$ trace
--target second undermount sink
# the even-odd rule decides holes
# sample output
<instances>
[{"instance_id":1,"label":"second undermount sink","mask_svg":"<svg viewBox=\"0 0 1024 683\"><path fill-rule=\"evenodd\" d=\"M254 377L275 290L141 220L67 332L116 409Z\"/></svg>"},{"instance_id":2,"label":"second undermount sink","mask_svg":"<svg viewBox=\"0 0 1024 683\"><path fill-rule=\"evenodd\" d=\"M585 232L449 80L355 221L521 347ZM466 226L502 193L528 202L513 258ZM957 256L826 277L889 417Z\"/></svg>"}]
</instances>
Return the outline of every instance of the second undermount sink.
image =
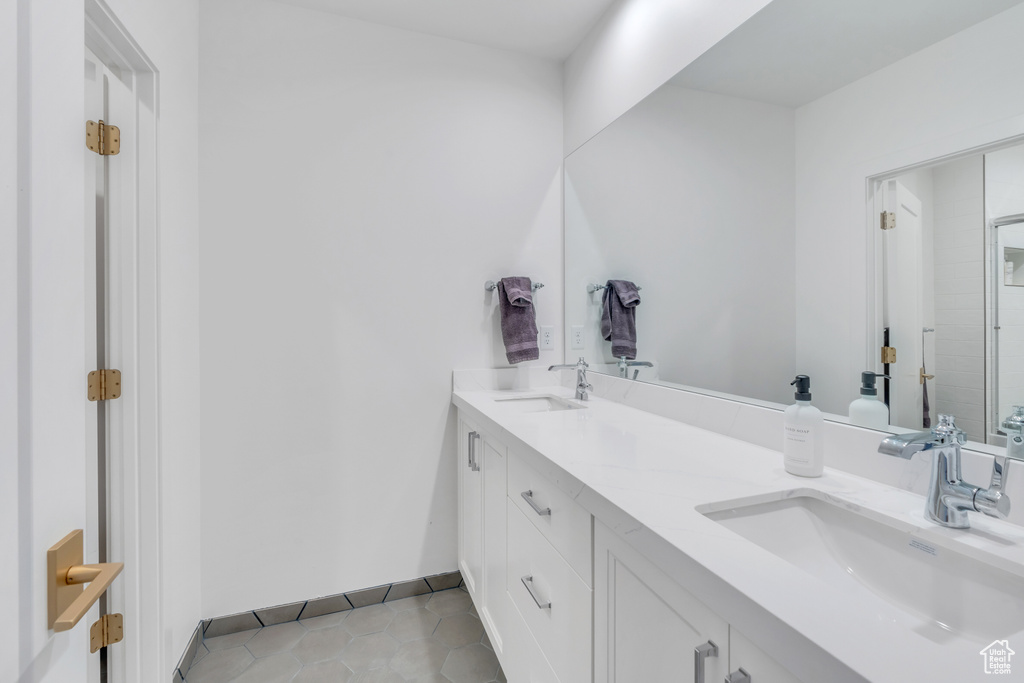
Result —
<instances>
[{"instance_id":1,"label":"second undermount sink","mask_svg":"<svg viewBox=\"0 0 1024 683\"><path fill-rule=\"evenodd\" d=\"M504 409L516 413L527 413L550 412L582 409L586 406L579 405L566 399L552 395L536 395L494 399Z\"/></svg>"},{"instance_id":2,"label":"second undermount sink","mask_svg":"<svg viewBox=\"0 0 1024 683\"><path fill-rule=\"evenodd\" d=\"M943 643L959 637L983 644L1024 630L1024 573L1009 572L975 556L983 553L965 547L955 550L956 542L939 543L923 535L918 527L810 489L802 489L764 496L707 505L696 508L702 514L802 570L856 598L866 608L878 607L879 618L901 622L928 639Z\"/></svg>"}]
</instances>

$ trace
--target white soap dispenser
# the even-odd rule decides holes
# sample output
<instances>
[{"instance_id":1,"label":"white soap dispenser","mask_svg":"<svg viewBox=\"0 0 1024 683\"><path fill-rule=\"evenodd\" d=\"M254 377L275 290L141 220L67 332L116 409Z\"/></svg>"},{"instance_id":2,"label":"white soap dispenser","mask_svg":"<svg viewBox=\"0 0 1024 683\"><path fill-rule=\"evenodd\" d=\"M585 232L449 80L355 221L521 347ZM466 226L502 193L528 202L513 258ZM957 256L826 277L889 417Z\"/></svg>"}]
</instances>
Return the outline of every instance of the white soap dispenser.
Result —
<instances>
[{"instance_id":1,"label":"white soap dispenser","mask_svg":"<svg viewBox=\"0 0 1024 683\"><path fill-rule=\"evenodd\" d=\"M792 474L805 477L818 477L822 475L824 464L823 442L824 430L824 421L821 412L811 404L810 379L807 375L798 375L791 385L796 385L795 404L788 407L784 414L784 464L786 471Z\"/></svg>"},{"instance_id":2,"label":"white soap dispenser","mask_svg":"<svg viewBox=\"0 0 1024 683\"><path fill-rule=\"evenodd\" d=\"M860 390L860 397L852 402L849 407L849 414L850 422L856 425L884 431L889 430L889 410L887 405L877 397L876 379L880 377L884 378L888 376L868 371L861 372L862 382Z\"/></svg>"}]
</instances>

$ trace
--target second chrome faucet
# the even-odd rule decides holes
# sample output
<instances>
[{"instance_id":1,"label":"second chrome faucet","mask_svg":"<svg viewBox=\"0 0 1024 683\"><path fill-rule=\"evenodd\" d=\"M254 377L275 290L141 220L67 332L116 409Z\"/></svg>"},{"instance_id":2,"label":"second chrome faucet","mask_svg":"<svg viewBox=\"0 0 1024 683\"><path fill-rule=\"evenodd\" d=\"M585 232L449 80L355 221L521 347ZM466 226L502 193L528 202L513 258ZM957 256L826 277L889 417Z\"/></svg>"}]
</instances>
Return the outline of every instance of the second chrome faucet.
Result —
<instances>
[{"instance_id":1,"label":"second chrome faucet","mask_svg":"<svg viewBox=\"0 0 1024 683\"><path fill-rule=\"evenodd\" d=\"M932 458L926 508L928 518L943 526L962 529L970 528L968 512L981 512L992 517L1005 518L1010 512L1010 501L1005 491L1010 457L994 459L991 487L983 489L963 481L961 473L961 447L966 441L966 434L955 425L954 417L950 415L939 415L939 424L932 431L890 436L883 440L878 449L880 453L910 459L914 454L924 451L930 452ZM1012 446L1024 453L1024 435L1020 432L1024 422L1024 410L1014 432L1008 426L1013 418L1008 418L1004 425L1008 433L1008 455Z\"/></svg>"},{"instance_id":2,"label":"second chrome faucet","mask_svg":"<svg viewBox=\"0 0 1024 683\"><path fill-rule=\"evenodd\" d=\"M567 364L553 365L548 368L549 371L565 369L575 369L577 372L577 379L575 399L584 401L589 400L589 390L594 388L588 383L586 373L589 366L581 356L576 364Z\"/></svg>"}]
</instances>

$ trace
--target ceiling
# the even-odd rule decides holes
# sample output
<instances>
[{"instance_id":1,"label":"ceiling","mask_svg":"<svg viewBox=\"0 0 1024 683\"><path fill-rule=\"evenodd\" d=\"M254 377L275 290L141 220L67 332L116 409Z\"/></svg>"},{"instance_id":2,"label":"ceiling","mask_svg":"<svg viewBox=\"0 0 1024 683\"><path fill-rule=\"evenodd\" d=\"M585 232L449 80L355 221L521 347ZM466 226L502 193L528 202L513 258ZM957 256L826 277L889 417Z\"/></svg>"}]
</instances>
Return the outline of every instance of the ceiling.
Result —
<instances>
[{"instance_id":1,"label":"ceiling","mask_svg":"<svg viewBox=\"0 0 1024 683\"><path fill-rule=\"evenodd\" d=\"M1022 2L1018 0L775 0L673 78L671 82L680 86L791 107L799 107Z\"/></svg>"},{"instance_id":2,"label":"ceiling","mask_svg":"<svg viewBox=\"0 0 1024 683\"><path fill-rule=\"evenodd\" d=\"M289 4L330 12L361 20L561 61L568 57L597 22L614 0L461 0L280 0Z\"/></svg>"}]
</instances>

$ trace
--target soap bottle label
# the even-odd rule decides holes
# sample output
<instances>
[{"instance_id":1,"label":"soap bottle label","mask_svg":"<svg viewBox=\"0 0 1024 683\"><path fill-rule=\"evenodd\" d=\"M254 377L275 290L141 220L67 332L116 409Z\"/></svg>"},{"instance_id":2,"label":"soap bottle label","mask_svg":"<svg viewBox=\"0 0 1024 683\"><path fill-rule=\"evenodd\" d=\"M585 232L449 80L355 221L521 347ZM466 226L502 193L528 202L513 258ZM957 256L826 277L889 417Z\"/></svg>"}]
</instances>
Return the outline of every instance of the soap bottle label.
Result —
<instances>
[{"instance_id":1,"label":"soap bottle label","mask_svg":"<svg viewBox=\"0 0 1024 683\"><path fill-rule=\"evenodd\" d=\"M809 443L812 437L811 429L807 428L803 428L791 425L785 425L785 438L788 443L796 445L796 448L790 448L786 450L786 457L789 461L804 465L810 464L812 450Z\"/></svg>"}]
</instances>

